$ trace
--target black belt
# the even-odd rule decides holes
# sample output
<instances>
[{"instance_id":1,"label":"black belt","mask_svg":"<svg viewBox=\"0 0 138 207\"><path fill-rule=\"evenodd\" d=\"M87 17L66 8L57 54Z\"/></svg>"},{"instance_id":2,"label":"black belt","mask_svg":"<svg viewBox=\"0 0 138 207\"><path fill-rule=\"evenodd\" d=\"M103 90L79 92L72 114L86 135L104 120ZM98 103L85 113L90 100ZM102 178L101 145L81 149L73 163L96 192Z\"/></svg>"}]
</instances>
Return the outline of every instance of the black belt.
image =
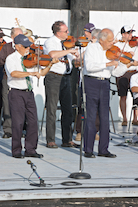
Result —
<instances>
[{"instance_id":1,"label":"black belt","mask_svg":"<svg viewBox=\"0 0 138 207\"><path fill-rule=\"evenodd\" d=\"M66 74L62 74L56 73L52 71L47 72L49 73L61 76L66 76L71 74L72 73Z\"/></svg>"},{"instance_id":2,"label":"black belt","mask_svg":"<svg viewBox=\"0 0 138 207\"><path fill-rule=\"evenodd\" d=\"M63 74L56 73L52 71L47 72L49 73L61 76L63 76Z\"/></svg>"},{"instance_id":3,"label":"black belt","mask_svg":"<svg viewBox=\"0 0 138 207\"><path fill-rule=\"evenodd\" d=\"M9 88L9 92L11 90L17 90L22 91L29 92L29 89L19 89L13 88ZM31 89L31 91L32 91L32 90Z\"/></svg>"},{"instance_id":4,"label":"black belt","mask_svg":"<svg viewBox=\"0 0 138 207\"><path fill-rule=\"evenodd\" d=\"M85 75L85 76L99 80L108 80L109 82L110 78L98 77Z\"/></svg>"}]
</instances>

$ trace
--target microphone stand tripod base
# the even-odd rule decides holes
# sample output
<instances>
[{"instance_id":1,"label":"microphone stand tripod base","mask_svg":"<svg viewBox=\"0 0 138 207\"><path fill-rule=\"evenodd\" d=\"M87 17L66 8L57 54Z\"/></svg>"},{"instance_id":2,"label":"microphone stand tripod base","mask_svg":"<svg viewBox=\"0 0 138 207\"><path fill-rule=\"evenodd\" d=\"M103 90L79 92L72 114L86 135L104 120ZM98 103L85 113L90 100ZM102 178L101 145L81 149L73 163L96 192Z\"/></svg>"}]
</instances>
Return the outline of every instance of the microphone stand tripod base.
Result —
<instances>
[{"instance_id":1,"label":"microphone stand tripod base","mask_svg":"<svg viewBox=\"0 0 138 207\"><path fill-rule=\"evenodd\" d=\"M44 187L46 187L46 184L45 184L43 179L41 179L39 184L35 183L30 183L31 186Z\"/></svg>"},{"instance_id":2,"label":"microphone stand tripod base","mask_svg":"<svg viewBox=\"0 0 138 207\"><path fill-rule=\"evenodd\" d=\"M41 184L35 184L31 183L30 185L32 186L41 187L46 187L46 184L45 183Z\"/></svg>"},{"instance_id":3,"label":"microphone stand tripod base","mask_svg":"<svg viewBox=\"0 0 138 207\"><path fill-rule=\"evenodd\" d=\"M87 173L81 172L77 172L75 173L71 173L69 177L69 178L80 179L91 179L91 175Z\"/></svg>"}]
</instances>

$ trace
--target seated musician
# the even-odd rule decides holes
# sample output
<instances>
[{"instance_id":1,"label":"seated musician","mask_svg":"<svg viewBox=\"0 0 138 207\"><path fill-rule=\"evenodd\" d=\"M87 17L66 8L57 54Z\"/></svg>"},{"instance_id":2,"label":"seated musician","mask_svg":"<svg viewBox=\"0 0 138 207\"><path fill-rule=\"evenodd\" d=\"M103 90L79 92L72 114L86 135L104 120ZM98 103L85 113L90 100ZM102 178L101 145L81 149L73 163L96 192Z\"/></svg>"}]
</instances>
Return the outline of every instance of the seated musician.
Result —
<instances>
[{"instance_id":1,"label":"seated musician","mask_svg":"<svg viewBox=\"0 0 138 207\"><path fill-rule=\"evenodd\" d=\"M133 74L137 73L137 69L138 68L134 67L135 63L133 65L132 61L129 66L128 65L129 69L123 76L117 78L116 81L118 90L118 94L120 97L120 107L123 118L122 126L127 126L126 108L126 100L128 91L130 87L130 79ZM134 50L136 54L137 52L137 47L136 50L134 46L132 49L129 45L129 41L130 41L132 37L132 33L136 30L133 30L130 26L126 25L121 28L121 30L122 40L116 43L115 45L119 47L122 51L124 49L125 52L130 52L134 55ZM132 123L134 125L138 125L136 113L136 111L134 111L134 117ZM120 69L121 71L122 69L123 65L121 64L119 65ZM134 60L134 56L133 57Z\"/></svg>"},{"instance_id":2,"label":"seated musician","mask_svg":"<svg viewBox=\"0 0 138 207\"><path fill-rule=\"evenodd\" d=\"M133 94L133 105L134 105L138 106L138 73L137 73L133 75L132 74L130 81L130 87ZM137 110L136 112L136 116L138 116Z\"/></svg>"}]
</instances>

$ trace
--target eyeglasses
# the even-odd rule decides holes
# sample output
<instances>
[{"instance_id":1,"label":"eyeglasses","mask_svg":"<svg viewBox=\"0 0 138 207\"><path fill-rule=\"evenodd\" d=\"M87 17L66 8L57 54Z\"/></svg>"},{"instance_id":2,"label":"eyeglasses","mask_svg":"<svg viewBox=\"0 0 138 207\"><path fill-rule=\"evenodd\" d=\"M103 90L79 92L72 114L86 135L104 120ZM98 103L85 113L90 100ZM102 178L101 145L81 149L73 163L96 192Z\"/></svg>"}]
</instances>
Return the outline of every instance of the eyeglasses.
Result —
<instances>
[{"instance_id":1,"label":"eyeglasses","mask_svg":"<svg viewBox=\"0 0 138 207\"><path fill-rule=\"evenodd\" d=\"M24 46L22 45L25 49L29 47L30 46Z\"/></svg>"},{"instance_id":2,"label":"eyeglasses","mask_svg":"<svg viewBox=\"0 0 138 207\"><path fill-rule=\"evenodd\" d=\"M68 30L64 31L59 31L61 32L68 33Z\"/></svg>"}]
</instances>

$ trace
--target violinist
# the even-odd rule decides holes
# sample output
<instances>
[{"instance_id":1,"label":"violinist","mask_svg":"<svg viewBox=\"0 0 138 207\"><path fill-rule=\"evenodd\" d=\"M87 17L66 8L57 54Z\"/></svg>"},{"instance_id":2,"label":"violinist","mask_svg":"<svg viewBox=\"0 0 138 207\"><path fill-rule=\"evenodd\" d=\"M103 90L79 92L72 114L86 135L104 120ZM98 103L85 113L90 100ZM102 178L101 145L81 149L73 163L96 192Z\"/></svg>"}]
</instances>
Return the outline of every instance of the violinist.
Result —
<instances>
[{"instance_id":1,"label":"violinist","mask_svg":"<svg viewBox=\"0 0 138 207\"><path fill-rule=\"evenodd\" d=\"M89 41L88 45L92 43L95 43L97 40L98 35L101 30L100 29L96 29L94 24L90 23L87 23L84 27L84 34L85 36ZM77 134L75 140L77 141L81 141L81 121L82 111L81 106L80 106L79 106L78 110L78 114L76 124L76 130ZM81 93L82 93L81 90L82 90L81 87L82 73L82 69L80 72L80 79L79 88L80 86L79 91L80 91L79 95L81 96L80 92ZM96 122L96 127L98 133L99 130L99 118L97 113ZM82 53L82 60L83 58L85 53L86 47L84 48L83 46L82 50L85 50ZM97 140L99 139L99 135L96 133L95 139ZM81 97L80 99L80 105L81 105Z\"/></svg>"},{"instance_id":2,"label":"violinist","mask_svg":"<svg viewBox=\"0 0 138 207\"><path fill-rule=\"evenodd\" d=\"M27 37L22 34L20 34L14 38L14 40L16 51L11 54L6 58L5 67L8 79L7 82L9 87L9 91L8 96L11 115L12 125L12 156L15 158L20 158L29 157L42 158L43 156L42 154L38 154L36 151L38 140L37 114L37 111L34 96L32 82L30 76L35 76L39 79L41 75L44 76L48 72L52 64L59 61L55 58L50 65L39 72L28 72L23 64L23 57L29 54L30 45L32 44ZM25 116L27 121L27 125L25 141L25 153L23 156L22 151L21 139L24 122Z\"/></svg>"},{"instance_id":3,"label":"violinist","mask_svg":"<svg viewBox=\"0 0 138 207\"><path fill-rule=\"evenodd\" d=\"M60 62L53 65L48 73L45 78L46 103L47 112L46 119L46 139L47 143L46 147L55 149L59 147L57 145L55 142L55 131L56 113L58 100L60 100L61 110L62 114L61 118L62 138L62 147L76 147L76 145L72 140L72 109L71 88L70 81L71 65L70 65ZM68 36L69 30L68 32L68 28L66 25L63 21L56 21L52 26L52 30L54 35L45 41L44 46L44 54L48 54L49 56L53 58L54 57L64 59L68 59L69 63L76 57L72 55L80 56L77 49L65 49L63 43L62 45L62 41L66 40Z\"/></svg>"},{"instance_id":4,"label":"violinist","mask_svg":"<svg viewBox=\"0 0 138 207\"><path fill-rule=\"evenodd\" d=\"M2 83L2 93L3 109L3 116L4 120L3 127L4 134L3 134L2 138L8 138L12 137L11 120L9 108L8 93L7 76L4 68L4 73ZM22 34L22 30L19 28L12 28L11 31L11 37L12 41L8 43L3 46L0 52L0 66L4 67L5 61L8 55L14 52L15 50L15 45L13 41L16 36L20 34Z\"/></svg>"},{"instance_id":5,"label":"violinist","mask_svg":"<svg viewBox=\"0 0 138 207\"><path fill-rule=\"evenodd\" d=\"M98 156L110 158L114 158L117 156L109 152L108 148L109 144L109 93L110 85L109 80L111 76L112 71L117 69L118 63L116 60L111 61L107 60L106 55L106 51L112 47L114 38L113 32L109 29L105 28L105 29L101 30L98 36L98 42L93 44L89 44L86 49L84 57L84 82L86 97L86 105L87 117L84 124L85 125L84 134L84 152L85 150L84 156L88 158L95 158L93 151L96 132L96 125L95 125L97 110L99 115L100 122L99 131L99 137L100 135L98 150Z\"/></svg>"},{"instance_id":6,"label":"violinist","mask_svg":"<svg viewBox=\"0 0 138 207\"><path fill-rule=\"evenodd\" d=\"M3 66L0 66L0 112L1 114L2 102L2 86L3 72L3 68L4 70ZM5 43L6 45L5 39L4 41L3 36L5 36L5 34L4 34L2 29L0 27L0 51Z\"/></svg>"},{"instance_id":7,"label":"violinist","mask_svg":"<svg viewBox=\"0 0 138 207\"><path fill-rule=\"evenodd\" d=\"M117 86L118 92L119 97L120 95L120 106L121 112L123 117L122 126L127 126L126 108L126 103L127 93L130 88L130 79L133 74L137 73L137 62L135 61L131 62L126 66L130 69L122 76L117 78L116 79ZM121 28L121 30L122 40L116 43L115 45L119 47L122 51L124 47L124 51L126 52L130 52L133 56L133 59L138 60L136 56L137 51L137 47L135 47L131 48L129 45L129 40L131 40L132 36L132 35L135 30L131 29L131 27L127 25L126 25ZM134 110L134 114L132 124L134 125L138 125L137 119L136 110ZM121 71L121 68L124 67L123 64L120 64L119 66Z\"/></svg>"}]
</instances>

